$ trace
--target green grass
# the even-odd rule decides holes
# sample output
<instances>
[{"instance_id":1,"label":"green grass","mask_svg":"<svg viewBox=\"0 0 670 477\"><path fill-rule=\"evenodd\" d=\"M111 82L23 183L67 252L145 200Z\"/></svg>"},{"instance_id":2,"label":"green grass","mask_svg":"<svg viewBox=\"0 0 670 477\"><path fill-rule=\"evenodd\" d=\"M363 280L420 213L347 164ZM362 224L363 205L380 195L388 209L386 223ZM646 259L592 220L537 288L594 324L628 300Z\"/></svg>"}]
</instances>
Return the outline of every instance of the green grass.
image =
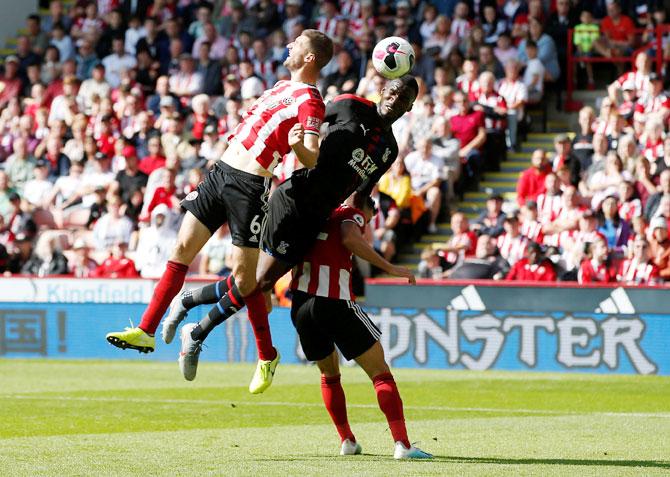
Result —
<instances>
[{"instance_id":1,"label":"green grass","mask_svg":"<svg viewBox=\"0 0 670 477\"><path fill-rule=\"evenodd\" d=\"M321 403L318 374L314 367L280 366L274 385L264 395L250 396L246 390L253 366L202 363L197 380L189 384L181 379L176 363L134 362L0 360L0 476L27 475L249 475L263 477L270 475L324 476L383 475L670 475L670 379L658 377L574 375L530 373L395 370L395 375L403 398L410 439L437 456L432 462L396 462L391 459L392 441L383 417L377 408L373 388L361 370L352 367L342 370L352 427L364 450L364 456L338 457L338 438Z\"/></svg>"}]
</instances>

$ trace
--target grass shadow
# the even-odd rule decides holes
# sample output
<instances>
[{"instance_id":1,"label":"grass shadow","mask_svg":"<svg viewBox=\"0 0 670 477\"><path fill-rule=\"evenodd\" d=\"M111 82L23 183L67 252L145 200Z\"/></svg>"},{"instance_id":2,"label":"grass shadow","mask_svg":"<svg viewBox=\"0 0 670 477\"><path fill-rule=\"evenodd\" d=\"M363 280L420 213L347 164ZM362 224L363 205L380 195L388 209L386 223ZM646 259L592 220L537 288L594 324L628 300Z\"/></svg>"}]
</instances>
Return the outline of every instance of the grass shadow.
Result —
<instances>
[{"instance_id":1,"label":"grass shadow","mask_svg":"<svg viewBox=\"0 0 670 477\"><path fill-rule=\"evenodd\" d=\"M605 466L628 467L644 467L670 469L670 461L638 460L591 459L581 459L521 458L517 459L507 458L481 457L445 456L435 456L435 460L444 462L486 464L519 465L556 465L579 466Z\"/></svg>"}]
</instances>

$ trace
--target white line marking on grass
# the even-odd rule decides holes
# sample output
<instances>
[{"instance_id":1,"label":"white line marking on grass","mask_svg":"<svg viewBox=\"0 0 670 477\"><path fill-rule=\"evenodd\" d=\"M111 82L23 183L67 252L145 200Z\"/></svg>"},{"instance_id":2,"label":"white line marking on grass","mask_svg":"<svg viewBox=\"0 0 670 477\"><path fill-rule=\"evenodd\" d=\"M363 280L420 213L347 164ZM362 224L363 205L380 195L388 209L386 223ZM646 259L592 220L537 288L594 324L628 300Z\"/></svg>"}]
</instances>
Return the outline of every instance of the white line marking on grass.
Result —
<instances>
[{"instance_id":1,"label":"white line marking on grass","mask_svg":"<svg viewBox=\"0 0 670 477\"><path fill-rule=\"evenodd\" d=\"M308 407L323 407L322 403L284 402L262 401L257 402L245 401L225 401L194 399L162 399L140 398L93 397L59 396L45 396L15 395L9 394L7 395L0 395L0 399L13 400L77 401L88 402L113 402L136 403L173 404L200 404L226 406L252 406L295 407L299 408ZM403 408L410 410L416 410L454 412L508 413L517 414L559 415L563 416L574 415L593 415L613 417L637 417L670 418L670 413L656 412L609 412L595 411L591 412L532 409L517 409L474 407L428 406L408 405ZM348 408L373 409L379 408L374 404L348 404Z\"/></svg>"}]
</instances>

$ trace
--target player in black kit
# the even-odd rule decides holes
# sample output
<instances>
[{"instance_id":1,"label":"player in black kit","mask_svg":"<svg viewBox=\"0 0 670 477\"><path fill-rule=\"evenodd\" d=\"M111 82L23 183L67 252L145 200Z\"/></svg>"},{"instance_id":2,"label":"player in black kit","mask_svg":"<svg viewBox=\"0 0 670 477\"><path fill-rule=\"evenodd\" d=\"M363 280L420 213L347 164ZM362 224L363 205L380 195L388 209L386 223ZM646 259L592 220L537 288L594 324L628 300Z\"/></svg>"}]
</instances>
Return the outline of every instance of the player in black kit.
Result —
<instances>
[{"instance_id":1,"label":"player in black kit","mask_svg":"<svg viewBox=\"0 0 670 477\"><path fill-rule=\"evenodd\" d=\"M391 129L392 124L411 108L418 93L418 84L412 76L405 76L388 82L382 90L381 102L377 104L354 95L340 95L327 105L324 123L328 123L327 134L321 143L319 156L315 168L298 170L275 190L270 198L266 224L264 228L257 274L259 286L256 293L270 292L276 281L300 262L309 250L334 209L354 192L368 196L373 187L396 159L398 147ZM223 308L219 302L231 289L231 283L226 280L194 290L185 292L173 304L168 317L163 324L163 338L170 343L178 326L190 309L201 304L218 303L198 325L186 325L181 329L182 345L180 363L185 379L195 379L198 358L202 343L213 329L244 306L241 297L230 297L228 303L237 301L239 306ZM264 376L266 385L252 384L259 393L270 385L278 359L266 362L267 370L260 374ZM271 346L269 329L264 343L257 341L257 346ZM250 316L260 310L249 310Z\"/></svg>"}]
</instances>

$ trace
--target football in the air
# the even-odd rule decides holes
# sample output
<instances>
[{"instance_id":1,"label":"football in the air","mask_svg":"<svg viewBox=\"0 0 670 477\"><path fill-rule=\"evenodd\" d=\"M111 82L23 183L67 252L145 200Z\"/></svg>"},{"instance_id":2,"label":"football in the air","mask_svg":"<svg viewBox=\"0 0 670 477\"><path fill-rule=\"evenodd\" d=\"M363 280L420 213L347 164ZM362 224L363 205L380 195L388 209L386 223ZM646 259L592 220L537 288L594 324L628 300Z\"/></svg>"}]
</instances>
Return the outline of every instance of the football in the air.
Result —
<instances>
[{"instance_id":1,"label":"football in the air","mask_svg":"<svg viewBox=\"0 0 670 477\"><path fill-rule=\"evenodd\" d=\"M408 41L400 37L393 36L382 39L374 48L372 58L373 64L376 70L383 76L389 79L393 79L398 78L410 72L414 64L415 58L415 53L412 47Z\"/></svg>"}]
</instances>

